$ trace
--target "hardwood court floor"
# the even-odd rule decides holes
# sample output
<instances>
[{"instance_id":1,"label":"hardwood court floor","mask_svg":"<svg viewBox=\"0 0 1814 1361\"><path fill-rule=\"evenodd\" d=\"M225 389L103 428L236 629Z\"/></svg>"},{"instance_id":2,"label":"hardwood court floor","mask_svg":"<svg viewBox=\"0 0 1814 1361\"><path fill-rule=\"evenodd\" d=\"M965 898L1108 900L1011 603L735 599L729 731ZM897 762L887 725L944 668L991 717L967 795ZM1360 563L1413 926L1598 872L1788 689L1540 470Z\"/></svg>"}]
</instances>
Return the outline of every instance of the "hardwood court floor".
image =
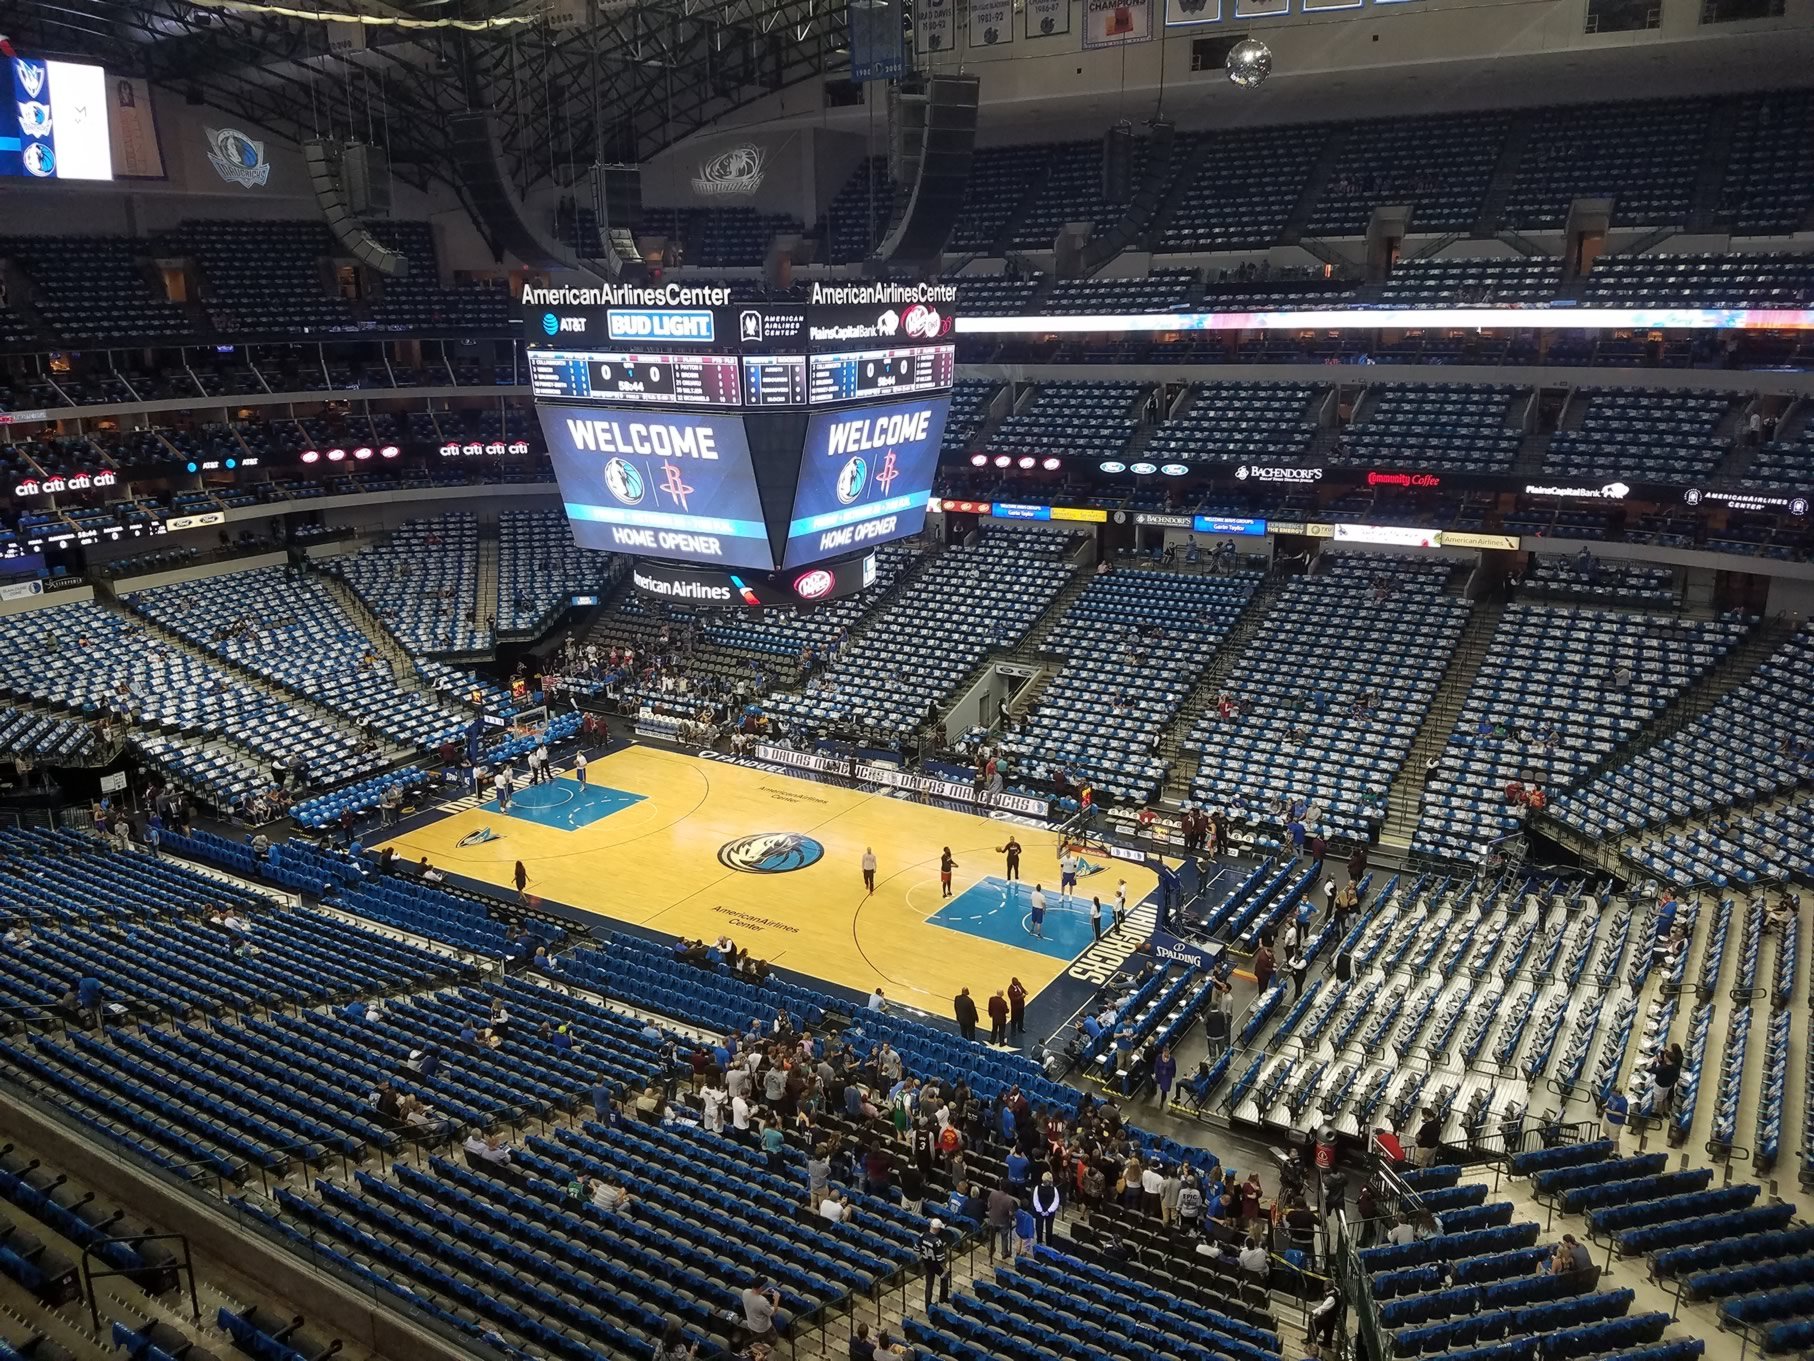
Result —
<instances>
[{"instance_id":1,"label":"hardwood court floor","mask_svg":"<svg viewBox=\"0 0 1814 1361\"><path fill-rule=\"evenodd\" d=\"M501 887L511 887L516 860L525 862L531 894L602 918L709 941L724 933L762 959L866 994L879 983L889 998L946 1016L954 993L968 985L980 1002L1017 975L1032 994L1049 984L1088 942L1087 898L1062 900L1058 892L1058 836L970 814L644 746L630 746L591 763L584 791L568 773L552 784L519 789L508 814L489 800L404 833L388 843L411 862L424 855L442 869ZM1139 865L1108 862L1081 887L1108 900L1123 876L1133 903L1155 888L1155 875ZM1051 903L1043 945L1025 934L1025 894L1035 880L1043 883ZM1019 893L1004 887L1002 846L1012 831L1023 847ZM941 899L937 865L944 845L956 858L952 900ZM878 857L876 893L866 896L859 863L867 845ZM495 839L463 847L460 840L488 826ZM734 862L799 867L752 872L731 867Z\"/></svg>"}]
</instances>

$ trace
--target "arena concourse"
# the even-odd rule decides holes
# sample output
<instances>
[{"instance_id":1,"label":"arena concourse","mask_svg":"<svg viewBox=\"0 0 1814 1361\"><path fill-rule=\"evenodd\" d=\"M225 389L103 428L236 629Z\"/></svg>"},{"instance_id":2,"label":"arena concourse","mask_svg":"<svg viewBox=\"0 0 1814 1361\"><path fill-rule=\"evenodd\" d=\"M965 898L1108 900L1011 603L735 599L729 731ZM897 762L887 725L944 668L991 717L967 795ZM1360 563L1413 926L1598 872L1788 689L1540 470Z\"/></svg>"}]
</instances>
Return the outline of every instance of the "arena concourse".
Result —
<instances>
[{"instance_id":1,"label":"arena concourse","mask_svg":"<svg viewBox=\"0 0 1814 1361\"><path fill-rule=\"evenodd\" d=\"M12 0L0 13L0 492L0 1360L776 1361L797 1356L975 1361L1730 1361L1814 1355L1814 972L1801 911L1814 877L1814 12L1811 0L971 2L969 6L346 0Z\"/></svg>"}]
</instances>

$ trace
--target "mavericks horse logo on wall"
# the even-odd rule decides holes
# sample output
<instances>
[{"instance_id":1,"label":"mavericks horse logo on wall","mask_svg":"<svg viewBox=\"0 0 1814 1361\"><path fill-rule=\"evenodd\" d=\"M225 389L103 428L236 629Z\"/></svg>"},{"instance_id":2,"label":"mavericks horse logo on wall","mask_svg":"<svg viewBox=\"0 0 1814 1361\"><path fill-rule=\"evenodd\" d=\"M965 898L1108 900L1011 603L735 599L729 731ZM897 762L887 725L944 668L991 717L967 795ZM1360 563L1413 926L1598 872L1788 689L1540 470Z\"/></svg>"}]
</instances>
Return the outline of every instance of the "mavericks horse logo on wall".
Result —
<instances>
[{"instance_id":1,"label":"mavericks horse logo on wall","mask_svg":"<svg viewBox=\"0 0 1814 1361\"><path fill-rule=\"evenodd\" d=\"M819 862L825 851L820 842L803 835L791 833L762 833L741 837L726 843L719 849L718 858L725 866L742 872L763 874L783 873L806 868Z\"/></svg>"}]
</instances>

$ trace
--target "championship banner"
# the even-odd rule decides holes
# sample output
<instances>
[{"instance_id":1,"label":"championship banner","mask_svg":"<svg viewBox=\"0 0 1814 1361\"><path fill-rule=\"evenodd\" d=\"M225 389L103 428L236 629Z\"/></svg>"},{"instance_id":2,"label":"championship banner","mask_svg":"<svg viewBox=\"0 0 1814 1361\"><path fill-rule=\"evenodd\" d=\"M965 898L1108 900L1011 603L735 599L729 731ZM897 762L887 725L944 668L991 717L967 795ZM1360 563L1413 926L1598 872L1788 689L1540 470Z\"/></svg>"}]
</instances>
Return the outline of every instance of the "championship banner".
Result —
<instances>
[{"instance_id":1,"label":"championship banner","mask_svg":"<svg viewBox=\"0 0 1814 1361\"><path fill-rule=\"evenodd\" d=\"M971 0L969 12L968 44L973 49L1010 44L1014 36L1012 0Z\"/></svg>"},{"instance_id":2,"label":"championship banner","mask_svg":"<svg viewBox=\"0 0 1814 1361\"><path fill-rule=\"evenodd\" d=\"M905 74L906 64L900 18L892 6L874 3L870 0L850 0L845 10L849 43L851 80L859 84L870 81L895 79Z\"/></svg>"},{"instance_id":3,"label":"championship banner","mask_svg":"<svg viewBox=\"0 0 1814 1361\"><path fill-rule=\"evenodd\" d=\"M1071 30L1071 15L1070 0L1026 0L1024 11L1025 36L1029 39L1069 34Z\"/></svg>"},{"instance_id":4,"label":"championship banner","mask_svg":"<svg viewBox=\"0 0 1814 1361\"><path fill-rule=\"evenodd\" d=\"M1138 44L1151 41L1154 35L1153 0L1084 0L1084 21L1082 45L1086 50Z\"/></svg>"},{"instance_id":5,"label":"championship banner","mask_svg":"<svg viewBox=\"0 0 1814 1361\"><path fill-rule=\"evenodd\" d=\"M955 50L957 33L957 0L922 0L915 8L915 51L928 54Z\"/></svg>"},{"instance_id":6,"label":"championship banner","mask_svg":"<svg viewBox=\"0 0 1814 1361\"><path fill-rule=\"evenodd\" d=\"M157 134L148 81L114 76L109 79L108 118L116 175L129 178L164 179L166 174Z\"/></svg>"}]
</instances>

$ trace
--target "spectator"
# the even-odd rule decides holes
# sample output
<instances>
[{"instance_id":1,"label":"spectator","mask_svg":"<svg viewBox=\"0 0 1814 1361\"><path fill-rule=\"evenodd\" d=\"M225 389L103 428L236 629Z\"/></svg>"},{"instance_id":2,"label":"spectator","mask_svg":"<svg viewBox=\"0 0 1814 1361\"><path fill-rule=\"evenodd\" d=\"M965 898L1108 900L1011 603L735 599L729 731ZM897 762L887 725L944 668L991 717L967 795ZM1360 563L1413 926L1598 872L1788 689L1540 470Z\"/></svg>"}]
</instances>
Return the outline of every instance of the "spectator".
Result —
<instances>
[{"instance_id":1,"label":"spectator","mask_svg":"<svg viewBox=\"0 0 1814 1361\"><path fill-rule=\"evenodd\" d=\"M748 1286L741 1293L740 1298L745 1320L746 1333L752 1343L771 1346L777 1342L783 1334L787 1325L787 1318L780 1310L780 1292L773 1282L766 1282L760 1287Z\"/></svg>"},{"instance_id":2,"label":"spectator","mask_svg":"<svg viewBox=\"0 0 1814 1361\"><path fill-rule=\"evenodd\" d=\"M653 1361L694 1361L698 1354L698 1344L687 1344L681 1322L670 1318L653 1354Z\"/></svg>"},{"instance_id":3,"label":"spectator","mask_svg":"<svg viewBox=\"0 0 1814 1361\"><path fill-rule=\"evenodd\" d=\"M835 1189L830 1191L819 1203L818 1210L821 1218L832 1223L843 1223L851 1217L852 1210L844 1193Z\"/></svg>"},{"instance_id":4,"label":"spectator","mask_svg":"<svg viewBox=\"0 0 1814 1361\"><path fill-rule=\"evenodd\" d=\"M1266 1284L1269 1278L1269 1256L1257 1237L1250 1235L1245 1241L1244 1245L1238 1256L1239 1267L1249 1278L1262 1285Z\"/></svg>"},{"instance_id":5,"label":"spectator","mask_svg":"<svg viewBox=\"0 0 1814 1361\"><path fill-rule=\"evenodd\" d=\"M929 1312L933 1302L933 1293L935 1281L938 1287L940 1303L948 1304L950 1297L951 1273L950 1246L945 1234L944 1225L940 1219L933 1217L918 1242L919 1257L924 1277L924 1308ZM857 1354L853 1345L853 1357Z\"/></svg>"},{"instance_id":6,"label":"spectator","mask_svg":"<svg viewBox=\"0 0 1814 1361\"><path fill-rule=\"evenodd\" d=\"M591 1184L590 1197L591 1204L602 1212L612 1214L628 1210L631 1204L632 1197L621 1185L605 1179L598 1179Z\"/></svg>"},{"instance_id":7,"label":"spectator","mask_svg":"<svg viewBox=\"0 0 1814 1361\"><path fill-rule=\"evenodd\" d=\"M1592 1270L1591 1257L1586 1248L1571 1234L1564 1234L1553 1254L1550 1265L1550 1272L1554 1275L1565 1275Z\"/></svg>"},{"instance_id":8,"label":"spectator","mask_svg":"<svg viewBox=\"0 0 1814 1361\"><path fill-rule=\"evenodd\" d=\"M1036 1241L1040 1244L1050 1243L1054 1222L1061 1206L1061 1196L1052 1173L1048 1171L1042 1174L1039 1184L1033 1190L1031 1204L1036 1223Z\"/></svg>"},{"instance_id":9,"label":"spectator","mask_svg":"<svg viewBox=\"0 0 1814 1361\"><path fill-rule=\"evenodd\" d=\"M1017 1201L1006 1186L1002 1185L991 1192L987 1201L986 1221L989 1237L989 1255L992 1262L997 1255L1011 1260L1013 1255L1012 1236L1015 1216L1019 1208Z\"/></svg>"},{"instance_id":10,"label":"spectator","mask_svg":"<svg viewBox=\"0 0 1814 1361\"><path fill-rule=\"evenodd\" d=\"M968 987L963 987L954 1001L954 1015L963 1038L970 1041L975 1041L978 1018L977 1008ZM874 996L880 996L879 987Z\"/></svg>"},{"instance_id":11,"label":"spectator","mask_svg":"<svg viewBox=\"0 0 1814 1361\"><path fill-rule=\"evenodd\" d=\"M1410 1159L1413 1166L1419 1168L1428 1168L1434 1164L1441 1141L1442 1123L1432 1108L1426 1106L1420 1110L1420 1121Z\"/></svg>"},{"instance_id":12,"label":"spectator","mask_svg":"<svg viewBox=\"0 0 1814 1361\"><path fill-rule=\"evenodd\" d=\"M991 1023L991 1031L990 1044L995 1045L1005 1044L1007 1038L1009 1007L1003 990L998 990L988 1001L987 1008Z\"/></svg>"}]
</instances>

